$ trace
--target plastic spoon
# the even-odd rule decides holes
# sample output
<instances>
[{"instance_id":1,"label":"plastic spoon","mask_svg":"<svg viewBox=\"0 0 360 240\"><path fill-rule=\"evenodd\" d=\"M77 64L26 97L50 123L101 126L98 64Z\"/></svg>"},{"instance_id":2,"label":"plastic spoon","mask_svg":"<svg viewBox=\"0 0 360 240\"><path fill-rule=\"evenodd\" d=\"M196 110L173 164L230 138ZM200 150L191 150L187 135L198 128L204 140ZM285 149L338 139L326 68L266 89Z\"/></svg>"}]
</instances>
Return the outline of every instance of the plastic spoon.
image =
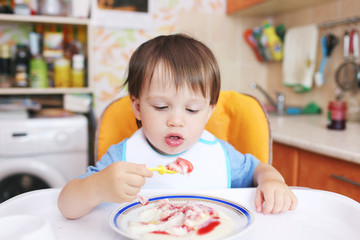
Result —
<instances>
[{"instance_id":1,"label":"plastic spoon","mask_svg":"<svg viewBox=\"0 0 360 240\"><path fill-rule=\"evenodd\" d=\"M165 166L161 165L160 165L156 168L147 168L152 171L156 171L160 174L162 174L162 175L166 173L169 174L174 174L179 172L176 171L168 170Z\"/></svg>"}]
</instances>

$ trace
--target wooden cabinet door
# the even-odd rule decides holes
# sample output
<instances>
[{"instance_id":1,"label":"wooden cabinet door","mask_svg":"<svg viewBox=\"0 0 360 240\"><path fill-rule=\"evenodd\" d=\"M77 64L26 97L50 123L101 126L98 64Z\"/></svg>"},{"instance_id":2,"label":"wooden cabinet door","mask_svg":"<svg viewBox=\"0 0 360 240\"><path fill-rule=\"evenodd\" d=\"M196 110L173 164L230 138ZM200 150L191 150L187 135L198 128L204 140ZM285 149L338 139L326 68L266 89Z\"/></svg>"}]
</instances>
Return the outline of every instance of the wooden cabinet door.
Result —
<instances>
[{"instance_id":1,"label":"wooden cabinet door","mask_svg":"<svg viewBox=\"0 0 360 240\"><path fill-rule=\"evenodd\" d=\"M299 150L300 157L299 176L299 186L309 187L312 188L326 190L342 194L360 202L360 165L333 158L302 150Z\"/></svg>"},{"instance_id":2,"label":"wooden cabinet door","mask_svg":"<svg viewBox=\"0 0 360 240\"><path fill-rule=\"evenodd\" d=\"M273 160L272 164L282 175L289 186L297 186L298 184L298 176L299 160L299 156L298 149L282 144L274 142L273 143Z\"/></svg>"},{"instance_id":3,"label":"wooden cabinet door","mask_svg":"<svg viewBox=\"0 0 360 240\"><path fill-rule=\"evenodd\" d=\"M227 0L227 13L231 13L247 8L266 1L268 0Z\"/></svg>"}]
</instances>

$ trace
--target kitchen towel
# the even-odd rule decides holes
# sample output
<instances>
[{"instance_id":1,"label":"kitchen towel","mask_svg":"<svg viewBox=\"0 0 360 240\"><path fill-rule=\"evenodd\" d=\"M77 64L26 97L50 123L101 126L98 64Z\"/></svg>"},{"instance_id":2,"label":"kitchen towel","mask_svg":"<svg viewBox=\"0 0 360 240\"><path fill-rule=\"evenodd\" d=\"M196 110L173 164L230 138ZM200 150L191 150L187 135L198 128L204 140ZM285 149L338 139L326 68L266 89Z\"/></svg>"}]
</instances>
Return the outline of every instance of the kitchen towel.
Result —
<instances>
[{"instance_id":1,"label":"kitchen towel","mask_svg":"<svg viewBox=\"0 0 360 240\"><path fill-rule=\"evenodd\" d=\"M283 83L285 86L292 87L295 92L299 93L306 92L310 90L313 84L313 80L315 69L317 48L319 32L317 27L314 23L310 25L295 27L287 30L285 37L284 46L283 71Z\"/></svg>"}]
</instances>

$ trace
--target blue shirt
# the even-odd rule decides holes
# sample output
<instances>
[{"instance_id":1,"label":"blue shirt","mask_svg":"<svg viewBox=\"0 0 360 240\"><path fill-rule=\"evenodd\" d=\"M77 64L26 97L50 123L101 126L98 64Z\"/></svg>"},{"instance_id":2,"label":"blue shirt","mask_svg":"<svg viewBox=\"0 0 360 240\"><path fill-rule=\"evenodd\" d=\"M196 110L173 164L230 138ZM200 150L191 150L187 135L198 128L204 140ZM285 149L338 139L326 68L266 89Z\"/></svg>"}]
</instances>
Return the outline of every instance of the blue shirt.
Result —
<instances>
[{"instance_id":1,"label":"blue shirt","mask_svg":"<svg viewBox=\"0 0 360 240\"><path fill-rule=\"evenodd\" d=\"M225 141L219 139L220 142L228 155L230 167L231 181L231 188L236 188L253 187L253 177L255 169L260 161L250 154L243 154L238 151L231 145ZM87 172L83 175L79 178L84 178L105 168L111 164L117 161L124 161L124 144L126 143L126 139L121 142L117 144L112 145L97 163L95 167L90 165Z\"/></svg>"}]
</instances>

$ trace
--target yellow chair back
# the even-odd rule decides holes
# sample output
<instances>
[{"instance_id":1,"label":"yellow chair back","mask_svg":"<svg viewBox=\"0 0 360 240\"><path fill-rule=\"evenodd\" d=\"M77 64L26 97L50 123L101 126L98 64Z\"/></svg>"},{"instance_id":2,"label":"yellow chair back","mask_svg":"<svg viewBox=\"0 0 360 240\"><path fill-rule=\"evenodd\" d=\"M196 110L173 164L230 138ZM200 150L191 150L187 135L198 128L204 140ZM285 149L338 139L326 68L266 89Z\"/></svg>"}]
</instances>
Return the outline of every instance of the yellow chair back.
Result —
<instances>
[{"instance_id":1,"label":"yellow chair back","mask_svg":"<svg viewBox=\"0 0 360 240\"><path fill-rule=\"evenodd\" d=\"M267 163L271 163L271 149L272 143L268 119L262 106L254 97L233 91L221 91L218 103L205 128L207 130L213 134L218 138L227 141L243 154L247 153L251 153L261 161ZM122 140L131 136L137 129L136 120L131 108L130 97L127 96L116 100L107 106L98 122L96 133L95 146L95 161L98 161L111 145L121 142Z\"/></svg>"}]
</instances>

